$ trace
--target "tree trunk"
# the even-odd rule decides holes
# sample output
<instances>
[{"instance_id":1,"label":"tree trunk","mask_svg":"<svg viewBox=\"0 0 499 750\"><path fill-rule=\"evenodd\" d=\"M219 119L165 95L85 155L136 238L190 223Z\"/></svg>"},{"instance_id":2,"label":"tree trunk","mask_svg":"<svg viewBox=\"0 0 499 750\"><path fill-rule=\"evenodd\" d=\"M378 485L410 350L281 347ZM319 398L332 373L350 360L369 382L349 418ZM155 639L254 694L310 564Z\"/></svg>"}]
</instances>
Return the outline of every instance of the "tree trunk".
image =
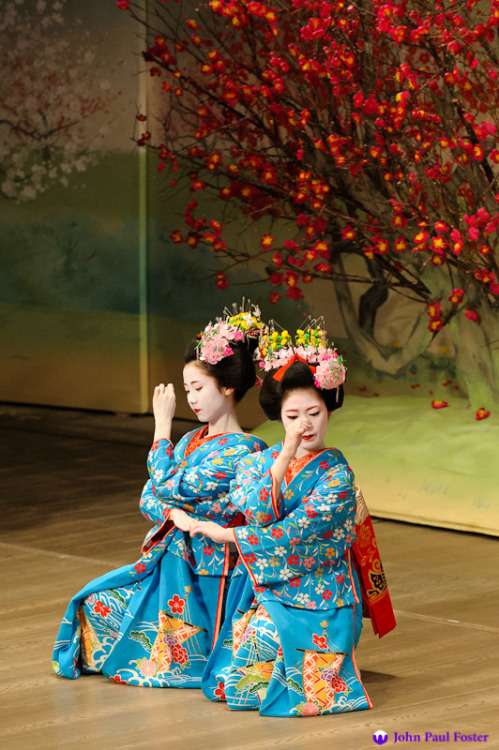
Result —
<instances>
[{"instance_id":1,"label":"tree trunk","mask_svg":"<svg viewBox=\"0 0 499 750\"><path fill-rule=\"evenodd\" d=\"M482 408L499 413L499 313L493 310L484 302L478 300L472 307L479 315L479 321L475 322L468 320L461 309L449 322L447 328L452 338L455 350L455 361L460 385L470 401L471 408L475 411ZM353 300L348 282L335 280L335 287L342 316L347 333L355 347L374 368L393 377L402 375L426 349L433 339L433 335L428 329L428 318L425 308L416 320L405 344L398 350L386 353L376 340L373 334L365 330L359 322L359 313ZM425 284L433 293L435 299L446 299L449 293L448 282L444 275L431 274L425 277ZM339 258L336 262L337 270L344 274L342 262Z\"/></svg>"},{"instance_id":2,"label":"tree trunk","mask_svg":"<svg viewBox=\"0 0 499 750\"><path fill-rule=\"evenodd\" d=\"M363 357L376 369L395 377L402 375L411 365L427 348L432 341L433 335L428 329L428 319L425 308L416 320L405 344L400 348L389 352L376 341L374 334L361 325L359 318L359 313L353 300L348 282L335 280L334 284L344 325L348 335L354 345ZM335 266L340 273L344 274L343 266L340 259L336 259Z\"/></svg>"},{"instance_id":3,"label":"tree trunk","mask_svg":"<svg viewBox=\"0 0 499 750\"><path fill-rule=\"evenodd\" d=\"M490 309L486 304L473 305L480 318L478 322L469 321L461 311L449 324L449 329L452 335L455 349L455 359L460 383L466 390L472 409L476 411L482 407L495 412L499 411L499 313Z\"/></svg>"}]
</instances>

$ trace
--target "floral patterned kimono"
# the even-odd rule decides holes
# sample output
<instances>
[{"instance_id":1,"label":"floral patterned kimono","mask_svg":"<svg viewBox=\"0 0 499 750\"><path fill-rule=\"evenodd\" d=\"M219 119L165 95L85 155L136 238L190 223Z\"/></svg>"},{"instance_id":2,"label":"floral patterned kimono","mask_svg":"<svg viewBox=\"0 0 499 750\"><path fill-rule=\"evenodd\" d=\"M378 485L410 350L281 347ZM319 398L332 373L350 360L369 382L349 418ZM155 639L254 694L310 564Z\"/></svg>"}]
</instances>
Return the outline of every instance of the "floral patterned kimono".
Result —
<instances>
[{"instance_id":1,"label":"floral patterned kimono","mask_svg":"<svg viewBox=\"0 0 499 750\"><path fill-rule=\"evenodd\" d=\"M110 572L92 581L72 598L62 622L54 649L54 670L63 677L76 678L82 673L102 673L116 682L151 687L200 687L203 670L220 627L230 566L229 545L216 543L199 536L192 538L168 520L172 508L182 508L192 516L230 526L244 522L241 513L228 499L229 486L240 458L266 447L260 439L244 433L229 433L207 437L205 426L184 436L175 448L169 440L161 440L153 445L148 456L149 481L145 485L141 499L141 511L156 524L146 538L139 561Z\"/></svg>"},{"instance_id":2,"label":"floral patterned kimono","mask_svg":"<svg viewBox=\"0 0 499 750\"><path fill-rule=\"evenodd\" d=\"M303 716L369 709L371 702L361 681L354 657L354 649L359 639L362 623L361 588L351 560L351 550L355 540L356 496L353 474L339 450L326 449L292 462L277 496L270 471L283 443L241 461L230 499L244 511L248 526L235 529L240 558L230 585L224 626L207 666L203 680L203 691L211 700L226 700L230 709L241 710L258 709L263 716ZM367 560L373 549L366 540L363 549Z\"/></svg>"}]
</instances>

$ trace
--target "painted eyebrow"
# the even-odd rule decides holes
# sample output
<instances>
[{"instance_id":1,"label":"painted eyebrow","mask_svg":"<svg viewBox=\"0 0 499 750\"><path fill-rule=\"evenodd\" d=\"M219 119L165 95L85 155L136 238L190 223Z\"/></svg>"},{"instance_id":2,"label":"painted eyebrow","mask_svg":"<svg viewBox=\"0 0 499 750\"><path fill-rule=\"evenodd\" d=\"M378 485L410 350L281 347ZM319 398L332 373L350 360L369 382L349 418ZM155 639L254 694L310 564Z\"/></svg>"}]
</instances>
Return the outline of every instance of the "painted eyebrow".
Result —
<instances>
[{"instance_id":1,"label":"painted eyebrow","mask_svg":"<svg viewBox=\"0 0 499 750\"><path fill-rule=\"evenodd\" d=\"M188 383L184 382L184 387L188 386L189 385L195 385L200 384L200 381L194 380L196 381L191 381Z\"/></svg>"},{"instance_id":2,"label":"painted eyebrow","mask_svg":"<svg viewBox=\"0 0 499 750\"><path fill-rule=\"evenodd\" d=\"M299 409L292 408L286 409L286 407L284 407L285 414L286 413L295 413L299 411ZM317 406L306 407L306 411L311 411L319 408L319 405L315 405Z\"/></svg>"}]
</instances>

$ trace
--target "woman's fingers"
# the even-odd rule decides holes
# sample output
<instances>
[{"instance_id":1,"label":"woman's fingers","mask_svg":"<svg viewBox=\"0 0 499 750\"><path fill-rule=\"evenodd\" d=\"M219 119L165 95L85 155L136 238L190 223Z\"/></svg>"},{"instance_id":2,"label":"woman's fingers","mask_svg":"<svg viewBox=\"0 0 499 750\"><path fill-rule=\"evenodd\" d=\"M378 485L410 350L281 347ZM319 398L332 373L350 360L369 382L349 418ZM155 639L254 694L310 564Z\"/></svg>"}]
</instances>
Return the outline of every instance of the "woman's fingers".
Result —
<instances>
[{"instance_id":1,"label":"woman's fingers","mask_svg":"<svg viewBox=\"0 0 499 750\"><path fill-rule=\"evenodd\" d=\"M203 525L202 522L194 522L191 526L190 530L189 531L191 537L198 535L203 533L202 528Z\"/></svg>"},{"instance_id":2,"label":"woman's fingers","mask_svg":"<svg viewBox=\"0 0 499 750\"><path fill-rule=\"evenodd\" d=\"M176 405L176 400L174 387L172 383L166 384L162 383L155 387L153 397L153 411L157 420L171 420L174 416Z\"/></svg>"}]
</instances>

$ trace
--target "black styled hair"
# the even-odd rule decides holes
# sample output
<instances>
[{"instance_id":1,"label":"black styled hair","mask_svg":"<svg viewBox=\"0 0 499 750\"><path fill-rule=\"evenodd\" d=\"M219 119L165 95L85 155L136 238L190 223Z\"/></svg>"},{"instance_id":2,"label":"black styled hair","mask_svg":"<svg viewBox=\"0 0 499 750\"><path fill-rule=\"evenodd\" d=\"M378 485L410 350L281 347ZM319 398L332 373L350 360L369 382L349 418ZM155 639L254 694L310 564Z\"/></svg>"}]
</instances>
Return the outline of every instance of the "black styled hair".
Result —
<instances>
[{"instance_id":1,"label":"black styled hair","mask_svg":"<svg viewBox=\"0 0 499 750\"><path fill-rule=\"evenodd\" d=\"M195 361L204 369L207 374L215 379L219 388L234 388L234 397L237 404L251 387L255 385L256 379L255 365L250 346L245 342L228 342L233 354L224 358L214 365L198 360L197 355L197 346L200 339L194 338L187 346L184 356L185 364Z\"/></svg>"},{"instance_id":2,"label":"black styled hair","mask_svg":"<svg viewBox=\"0 0 499 750\"><path fill-rule=\"evenodd\" d=\"M261 406L269 420L280 420L281 414L282 401L288 392L295 390L313 389L324 402L329 413L341 407L343 403L344 396L343 385L333 389L321 389L316 387L313 374L309 366L304 362L294 362L285 372L280 381L275 380L274 375L277 370L269 371L264 378L259 397Z\"/></svg>"}]
</instances>

